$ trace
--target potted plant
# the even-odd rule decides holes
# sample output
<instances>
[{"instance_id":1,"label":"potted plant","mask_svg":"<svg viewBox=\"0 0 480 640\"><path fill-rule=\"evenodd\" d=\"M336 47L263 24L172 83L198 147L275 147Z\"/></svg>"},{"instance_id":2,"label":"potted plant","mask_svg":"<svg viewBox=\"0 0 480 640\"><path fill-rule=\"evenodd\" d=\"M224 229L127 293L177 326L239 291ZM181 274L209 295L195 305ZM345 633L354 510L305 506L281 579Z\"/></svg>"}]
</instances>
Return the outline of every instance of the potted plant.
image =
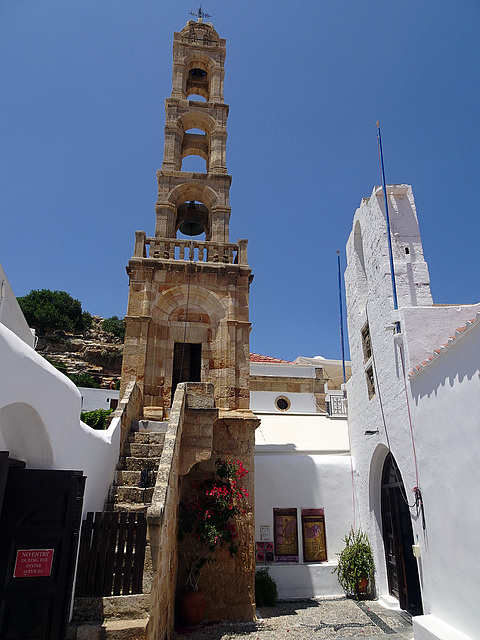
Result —
<instances>
[{"instance_id":1,"label":"potted plant","mask_svg":"<svg viewBox=\"0 0 480 640\"><path fill-rule=\"evenodd\" d=\"M215 473L213 477L191 485L191 494L188 501L180 502L178 540L184 542L183 553L187 567L186 592L181 598L179 612L184 622L189 625L199 624L204 615L205 607L203 596L199 590L199 584L202 568L214 560L213 555L217 547L225 545L232 556L238 554L237 533L234 519L237 515L247 513L243 507L244 500L250 494L243 488L239 487L239 481L248 473L240 460L233 462L217 459L215 463ZM191 608L196 609L193 620L189 613Z\"/></svg>"},{"instance_id":2,"label":"potted plant","mask_svg":"<svg viewBox=\"0 0 480 640\"><path fill-rule=\"evenodd\" d=\"M352 526L350 531L344 538L345 547L339 555L338 565L334 571L337 573L338 579L342 587L348 596L359 599L361 595L365 595L367 590L368 585L372 585L374 573L374 562L372 550L367 536L363 531L359 530L355 531Z\"/></svg>"}]
</instances>

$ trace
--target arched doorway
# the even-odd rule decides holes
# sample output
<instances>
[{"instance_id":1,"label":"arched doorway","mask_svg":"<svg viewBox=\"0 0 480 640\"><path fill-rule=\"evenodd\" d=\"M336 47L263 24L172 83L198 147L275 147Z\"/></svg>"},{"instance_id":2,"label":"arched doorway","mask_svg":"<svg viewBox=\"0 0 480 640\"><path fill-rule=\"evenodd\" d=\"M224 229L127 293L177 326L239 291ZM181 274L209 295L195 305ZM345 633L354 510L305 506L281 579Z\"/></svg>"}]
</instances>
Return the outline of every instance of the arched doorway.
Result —
<instances>
[{"instance_id":1,"label":"arched doorway","mask_svg":"<svg viewBox=\"0 0 480 640\"><path fill-rule=\"evenodd\" d=\"M382 490L381 501L383 536L386 560L389 593L399 599L400 607L413 615L421 615L423 611L417 564L416 559L413 555L412 546L414 542L410 514L402 478L397 465L390 452L385 460L382 477Z\"/></svg>"}]
</instances>

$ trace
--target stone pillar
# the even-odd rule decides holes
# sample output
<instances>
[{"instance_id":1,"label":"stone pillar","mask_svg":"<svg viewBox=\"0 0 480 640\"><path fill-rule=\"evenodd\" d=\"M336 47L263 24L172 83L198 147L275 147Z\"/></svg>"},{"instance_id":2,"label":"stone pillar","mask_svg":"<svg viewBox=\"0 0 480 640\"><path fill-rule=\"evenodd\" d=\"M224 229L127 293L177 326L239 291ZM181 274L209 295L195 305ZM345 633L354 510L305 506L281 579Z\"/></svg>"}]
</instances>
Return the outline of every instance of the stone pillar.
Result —
<instances>
[{"instance_id":1,"label":"stone pillar","mask_svg":"<svg viewBox=\"0 0 480 640\"><path fill-rule=\"evenodd\" d=\"M222 207L214 207L211 211L211 238L213 242L229 242L229 228L230 208Z\"/></svg>"},{"instance_id":2,"label":"stone pillar","mask_svg":"<svg viewBox=\"0 0 480 640\"><path fill-rule=\"evenodd\" d=\"M155 236L162 238L175 238L176 233L175 228L177 212L176 207L170 203L157 203L155 208L156 214L156 219Z\"/></svg>"}]
</instances>

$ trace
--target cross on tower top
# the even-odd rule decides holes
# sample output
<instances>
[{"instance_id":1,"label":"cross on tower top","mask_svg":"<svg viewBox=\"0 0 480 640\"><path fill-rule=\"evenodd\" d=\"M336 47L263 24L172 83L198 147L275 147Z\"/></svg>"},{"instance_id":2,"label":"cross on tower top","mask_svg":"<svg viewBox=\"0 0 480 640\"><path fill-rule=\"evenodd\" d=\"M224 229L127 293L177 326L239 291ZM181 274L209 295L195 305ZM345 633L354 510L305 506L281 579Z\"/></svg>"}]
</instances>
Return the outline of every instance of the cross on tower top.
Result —
<instances>
[{"instance_id":1,"label":"cross on tower top","mask_svg":"<svg viewBox=\"0 0 480 640\"><path fill-rule=\"evenodd\" d=\"M211 18L210 14L207 13L202 10L202 5L200 5L198 10L196 11L198 12L192 12L194 11L189 12L189 15L196 17L198 22L202 22L204 17L205 18Z\"/></svg>"}]
</instances>

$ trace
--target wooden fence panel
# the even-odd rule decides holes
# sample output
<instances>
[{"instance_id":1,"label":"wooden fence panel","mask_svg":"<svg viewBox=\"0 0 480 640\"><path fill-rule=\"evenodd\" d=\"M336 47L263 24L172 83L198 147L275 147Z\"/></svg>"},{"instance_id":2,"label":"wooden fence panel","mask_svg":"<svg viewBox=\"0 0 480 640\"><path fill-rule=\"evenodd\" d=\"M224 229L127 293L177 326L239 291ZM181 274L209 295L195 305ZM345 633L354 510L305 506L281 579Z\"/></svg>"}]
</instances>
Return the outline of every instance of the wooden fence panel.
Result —
<instances>
[{"instance_id":1,"label":"wooden fence panel","mask_svg":"<svg viewBox=\"0 0 480 640\"><path fill-rule=\"evenodd\" d=\"M101 596L134 594L142 592L143 569L146 543L146 519L144 513L111 512L95 513L89 512L82 524L82 529L76 587L76 596Z\"/></svg>"}]
</instances>

